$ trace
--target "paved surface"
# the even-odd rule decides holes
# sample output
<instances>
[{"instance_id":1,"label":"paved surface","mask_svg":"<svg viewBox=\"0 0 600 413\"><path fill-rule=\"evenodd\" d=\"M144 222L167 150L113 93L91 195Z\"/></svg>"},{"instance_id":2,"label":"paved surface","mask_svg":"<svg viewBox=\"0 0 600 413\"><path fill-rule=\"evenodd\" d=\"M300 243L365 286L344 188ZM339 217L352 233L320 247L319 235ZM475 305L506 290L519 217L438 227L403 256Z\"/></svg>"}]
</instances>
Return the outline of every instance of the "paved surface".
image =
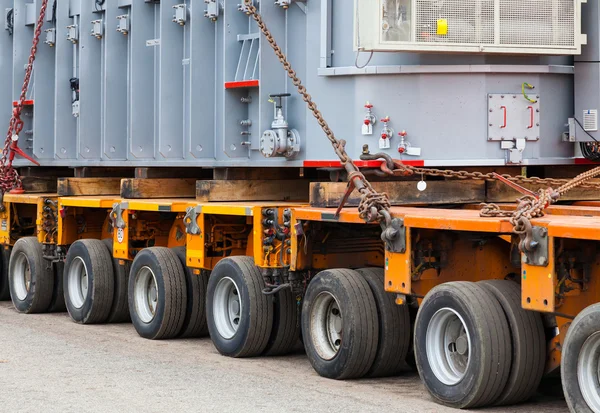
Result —
<instances>
[{"instance_id":1,"label":"paved surface","mask_svg":"<svg viewBox=\"0 0 600 413\"><path fill-rule=\"evenodd\" d=\"M219 355L208 338L195 340L150 341L139 338L131 324L89 326L75 325L65 314L23 315L16 313L9 302L1 302L0 307L0 412L7 412L182 412L420 412L458 412L434 403L426 393L416 373L397 378L340 382L321 378L312 369L305 355L299 354L279 358L231 359ZM547 392L556 396L539 396L528 404L516 407L484 409L485 412L543 413L566 412L566 406L553 389Z\"/></svg>"}]
</instances>

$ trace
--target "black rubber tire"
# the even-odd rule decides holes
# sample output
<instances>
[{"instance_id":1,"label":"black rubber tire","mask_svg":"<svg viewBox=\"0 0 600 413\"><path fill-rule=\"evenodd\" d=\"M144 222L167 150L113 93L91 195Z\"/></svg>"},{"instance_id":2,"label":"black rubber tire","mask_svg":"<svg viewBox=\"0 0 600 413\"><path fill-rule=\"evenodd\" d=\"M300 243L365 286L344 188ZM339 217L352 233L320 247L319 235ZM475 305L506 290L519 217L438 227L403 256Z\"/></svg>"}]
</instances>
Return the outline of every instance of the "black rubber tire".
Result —
<instances>
[{"instance_id":1,"label":"black rubber tire","mask_svg":"<svg viewBox=\"0 0 600 413\"><path fill-rule=\"evenodd\" d=\"M153 247L144 249L137 254L131 266L128 291L130 314L133 325L140 336L149 339L167 339L174 338L180 333L185 319L187 299L186 282L183 267L178 257L171 249L163 247ZM136 278L143 267L149 267L156 278L158 299L154 317L148 324L141 320L137 312L134 296L134 289Z\"/></svg>"},{"instance_id":2,"label":"black rubber tire","mask_svg":"<svg viewBox=\"0 0 600 413\"><path fill-rule=\"evenodd\" d=\"M407 369L405 360L410 347L411 331L411 325L408 305L396 305L394 295L386 292L384 288L385 277L383 268L365 268L357 270L367 281L375 299L379 324L379 336L377 352L372 366L366 376L371 377L384 377L396 375Z\"/></svg>"},{"instance_id":3,"label":"black rubber tire","mask_svg":"<svg viewBox=\"0 0 600 413\"><path fill-rule=\"evenodd\" d=\"M60 261L53 264L52 268L54 280L54 285L51 303L47 311L48 313L67 312L66 304L64 296L63 280L64 266L64 262Z\"/></svg>"},{"instance_id":4,"label":"black rubber tire","mask_svg":"<svg viewBox=\"0 0 600 413\"><path fill-rule=\"evenodd\" d=\"M214 267L208 282L207 305L207 317L209 333L213 343L218 351L224 355L237 358L258 356L263 353L268 343L273 326L273 301L272 296L263 295L262 291L265 286L260 270L255 266L253 258L244 256L236 256L223 259ZM236 332L229 340L221 335L215 323L214 304L215 291L220 281L228 276L236 285L242 301L241 316Z\"/></svg>"},{"instance_id":5,"label":"black rubber tire","mask_svg":"<svg viewBox=\"0 0 600 413\"><path fill-rule=\"evenodd\" d=\"M185 319L179 337L184 338L193 338L208 336L208 327L206 317L206 296L208 280L208 276L203 272L196 275L191 268L187 267L186 258L186 247L177 247L172 249L179 259L184 269L186 282L187 299Z\"/></svg>"},{"instance_id":6,"label":"black rubber tire","mask_svg":"<svg viewBox=\"0 0 600 413\"><path fill-rule=\"evenodd\" d=\"M418 312L415 329L415 353L418 371L424 385L438 403L457 408L469 408L486 406L494 403L502 393L508 381L512 359L511 344L508 322L500 304L494 296L483 287L471 282L451 282L436 286L425 297ZM432 370L426 351L426 334L433 316L440 310L445 308L453 310L462 317L470 338L469 362L462 380L453 385L448 385L439 380Z\"/></svg>"},{"instance_id":7,"label":"black rubber tire","mask_svg":"<svg viewBox=\"0 0 600 413\"><path fill-rule=\"evenodd\" d=\"M114 276L112 264L112 258L103 242L95 239L77 240L70 246L66 257L63 282L65 300L68 312L73 321L83 324L96 324L106 322L112 306L114 291ZM88 288L81 307L77 308L73 301L69 287L69 270L80 258L85 265L88 281Z\"/></svg>"},{"instance_id":8,"label":"black rubber tire","mask_svg":"<svg viewBox=\"0 0 600 413\"><path fill-rule=\"evenodd\" d=\"M477 283L494 295L501 305L508 321L512 344L512 362L510 375L504 391L496 401L495 405L507 405L521 403L531 398L536 392L540 384L544 371L546 360L546 345L544 329L542 319L539 313L523 310L521 303L521 288L516 282L505 280L488 280Z\"/></svg>"},{"instance_id":9,"label":"black rubber tire","mask_svg":"<svg viewBox=\"0 0 600 413\"><path fill-rule=\"evenodd\" d=\"M273 295L274 315L271 336L263 355L268 356L279 356L288 354L293 350L298 342L300 334L300 310L297 302L291 290L289 289L284 289Z\"/></svg>"},{"instance_id":10,"label":"black rubber tire","mask_svg":"<svg viewBox=\"0 0 600 413\"><path fill-rule=\"evenodd\" d=\"M10 300L10 290L8 274L8 268L10 260L11 248L10 246L0 246L1 250L0 257L1 264L0 271L0 301L5 301Z\"/></svg>"},{"instance_id":11,"label":"black rubber tire","mask_svg":"<svg viewBox=\"0 0 600 413\"><path fill-rule=\"evenodd\" d=\"M310 362L317 373L324 377L335 379L348 379L359 378L368 373L376 357L379 337L379 327L375 299L367 282L358 272L346 269L321 270L309 284L304 300L302 312L302 330L306 352ZM316 299L322 293L327 293L333 296L336 300L342 315L342 327L343 337L337 353L329 360L321 357L316 349L314 333L311 327L312 313Z\"/></svg>"},{"instance_id":12,"label":"black rubber tire","mask_svg":"<svg viewBox=\"0 0 600 413\"><path fill-rule=\"evenodd\" d=\"M128 297L128 289L129 277L131 265L131 261L123 260L124 264L120 264L121 259L113 258L113 239L104 239L102 241L107 248L111 257L114 277L114 293L112 306L108 317L106 321L108 323L125 323L131 321L129 310Z\"/></svg>"},{"instance_id":13,"label":"black rubber tire","mask_svg":"<svg viewBox=\"0 0 600 413\"><path fill-rule=\"evenodd\" d=\"M42 245L38 241L36 237L25 237L20 239L15 243L11 253L9 264L9 282L11 299L15 307L18 312L30 314L46 312L51 302L54 284L54 279L50 262L43 259ZM19 299L15 291L15 266L18 260L15 258L21 254L23 254L29 267L31 280L28 293L23 300Z\"/></svg>"},{"instance_id":14,"label":"black rubber tire","mask_svg":"<svg viewBox=\"0 0 600 413\"><path fill-rule=\"evenodd\" d=\"M575 413L593 413L593 411L589 406L583 397L579 382L577 369L580 353L584 344L589 337L600 331L600 303L589 306L584 309L572 322L567 332L562 350L561 367L562 387L570 412ZM596 365L598 364L598 359L595 359Z\"/></svg>"}]
</instances>

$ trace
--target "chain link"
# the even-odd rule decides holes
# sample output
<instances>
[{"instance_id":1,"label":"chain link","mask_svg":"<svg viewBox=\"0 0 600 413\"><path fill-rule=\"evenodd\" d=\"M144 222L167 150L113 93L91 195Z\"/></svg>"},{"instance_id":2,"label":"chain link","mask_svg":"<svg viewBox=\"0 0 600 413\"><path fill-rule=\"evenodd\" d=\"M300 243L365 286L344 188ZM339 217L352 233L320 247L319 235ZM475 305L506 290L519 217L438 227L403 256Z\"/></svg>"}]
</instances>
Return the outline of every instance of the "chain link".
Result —
<instances>
[{"instance_id":1,"label":"chain link","mask_svg":"<svg viewBox=\"0 0 600 413\"><path fill-rule=\"evenodd\" d=\"M368 222L380 221L384 227L389 226L391 219L390 210L391 206L387 194L377 192L358 168L345 150L346 142L336 137L299 78L264 22L253 3L253 0L244 0L245 12L254 19L290 78L332 145L335 152L348 174L348 179L361 194L361 201L359 205L359 215ZM530 243L532 231L531 219L544 216L544 210L567 192L577 187L592 189L600 189L600 183L590 183L589 180L600 175L600 166L570 180L506 175L500 175L512 182L521 184L548 185L548 189L540 189L537 196L527 195L518 199L518 205L515 211L502 211L497 204L482 204L480 215L484 217L508 217L514 228L514 232L521 238L520 251L527 251L534 247ZM367 160L383 160L379 171L375 170L377 175L409 176L416 175L454 179L497 180L493 173L474 172L423 168L406 165L398 160L393 160L389 155L382 153L371 155L366 147L360 159ZM560 186L556 191L552 186Z\"/></svg>"},{"instance_id":2,"label":"chain link","mask_svg":"<svg viewBox=\"0 0 600 413\"><path fill-rule=\"evenodd\" d=\"M331 143L335 152L339 158L341 163L348 172L350 180L361 195L361 199L359 207L359 213L361 218L369 222L385 221L389 215L390 205L387 194L375 191L371 185L355 164L345 150L345 140L337 139L315 103L289 62L286 56L273 37L253 3L253 0L244 0L246 14L250 15L256 22L259 28L269 43L298 92L306 103L308 108L312 113L325 134Z\"/></svg>"},{"instance_id":3,"label":"chain link","mask_svg":"<svg viewBox=\"0 0 600 413\"><path fill-rule=\"evenodd\" d=\"M37 21L32 44L20 96L13 110L0 160L0 190L3 194L15 188L22 188L22 183L17 171L12 164L12 158L9 154L13 143L13 138L16 141L24 126L24 122L20 119L30 81L34 63L47 9L48 0L43 0L40 9L40 13Z\"/></svg>"}]
</instances>

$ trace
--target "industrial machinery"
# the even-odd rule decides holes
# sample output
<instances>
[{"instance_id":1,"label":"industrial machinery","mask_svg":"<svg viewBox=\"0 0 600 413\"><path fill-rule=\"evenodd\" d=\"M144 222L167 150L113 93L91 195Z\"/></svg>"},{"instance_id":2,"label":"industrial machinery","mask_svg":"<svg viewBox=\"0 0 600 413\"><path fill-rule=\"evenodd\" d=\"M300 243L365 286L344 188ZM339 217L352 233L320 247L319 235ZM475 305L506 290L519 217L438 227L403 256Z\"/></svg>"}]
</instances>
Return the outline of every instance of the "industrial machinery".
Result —
<instances>
[{"instance_id":1,"label":"industrial machinery","mask_svg":"<svg viewBox=\"0 0 600 413\"><path fill-rule=\"evenodd\" d=\"M571 412L599 412L600 274L600 168L591 168L599 159L598 108L600 104L600 9L596 2L581 0L274 0L0 0L5 30L0 32L0 113L11 119L0 164L0 241L3 245L0 299L11 298L18 312L67 311L76 323L132 322L139 335L152 340L209 335L219 352L231 358L287 354L298 342L300 330L309 360L318 374L335 379L400 375L412 358L427 389L439 403L459 408L520 403L533 396L544 374L560 372Z\"/></svg>"}]
</instances>

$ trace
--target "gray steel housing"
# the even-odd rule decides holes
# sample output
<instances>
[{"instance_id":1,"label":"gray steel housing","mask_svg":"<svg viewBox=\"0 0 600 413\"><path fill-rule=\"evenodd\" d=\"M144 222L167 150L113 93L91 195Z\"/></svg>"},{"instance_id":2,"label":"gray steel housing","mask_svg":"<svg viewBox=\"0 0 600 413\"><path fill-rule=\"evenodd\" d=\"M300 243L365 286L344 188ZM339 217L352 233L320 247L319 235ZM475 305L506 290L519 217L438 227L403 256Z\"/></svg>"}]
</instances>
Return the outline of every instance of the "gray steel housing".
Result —
<instances>
[{"instance_id":1,"label":"gray steel housing","mask_svg":"<svg viewBox=\"0 0 600 413\"><path fill-rule=\"evenodd\" d=\"M217 0L219 14L215 23L204 16L207 6L203 0L107 0L98 8L94 0L51 0L44 29L56 28L56 45L40 44L29 94L35 105L25 111L26 126L19 143L43 165L80 166L303 166L305 161L336 160L336 156L311 113L307 109L263 36L258 36L256 23L238 9L239 0ZM439 54L375 53L366 69L357 69L353 41L353 8L351 0L308 0L294 3L286 10L270 1L262 0L258 6L266 22L336 134L347 141L348 153L357 159L365 143L376 153L382 124L377 121L374 136L361 135L367 100L373 104L376 117L390 116L395 135L387 152L398 159L398 131L407 130L409 143L422 149L421 156L401 156L405 159L425 160L427 165L504 165L509 153L498 141L488 141L488 94L515 94L522 100L521 85L524 81L536 86L530 94L539 96L539 140L527 143L522 155L522 164L560 164L573 162L574 144L561 141L567 119L573 116L574 102L573 62L571 57L507 56ZM0 0L0 15L5 18L5 10L14 9L13 34L0 29L0 118L7 126L12 104L18 97L41 0ZM301 151L293 158L265 158L259 151L260 137L274 119L269 94L291 92L283 106L288 123L301 134ZM72 115L73 94L68 80L79 77L79 118ZM260 87L225 89L225 81L258 80ZM173 23L174 5L186 4L185 24ZM79 42L74 45L67 38L67 25L79 26ZM102 19L103 38L92 37L93 21ZM127 15L129 30L126 35L117 31L121 15ZM365 53L358 55L359 66L370 56ZM241 126L241 120L252 120L251 127ZM53 2L57 1L55 20L52 15ZM251 104L240 101L250 96ZM252 52L247 50L254 37Z\"/></svg>"}]
</instances>

